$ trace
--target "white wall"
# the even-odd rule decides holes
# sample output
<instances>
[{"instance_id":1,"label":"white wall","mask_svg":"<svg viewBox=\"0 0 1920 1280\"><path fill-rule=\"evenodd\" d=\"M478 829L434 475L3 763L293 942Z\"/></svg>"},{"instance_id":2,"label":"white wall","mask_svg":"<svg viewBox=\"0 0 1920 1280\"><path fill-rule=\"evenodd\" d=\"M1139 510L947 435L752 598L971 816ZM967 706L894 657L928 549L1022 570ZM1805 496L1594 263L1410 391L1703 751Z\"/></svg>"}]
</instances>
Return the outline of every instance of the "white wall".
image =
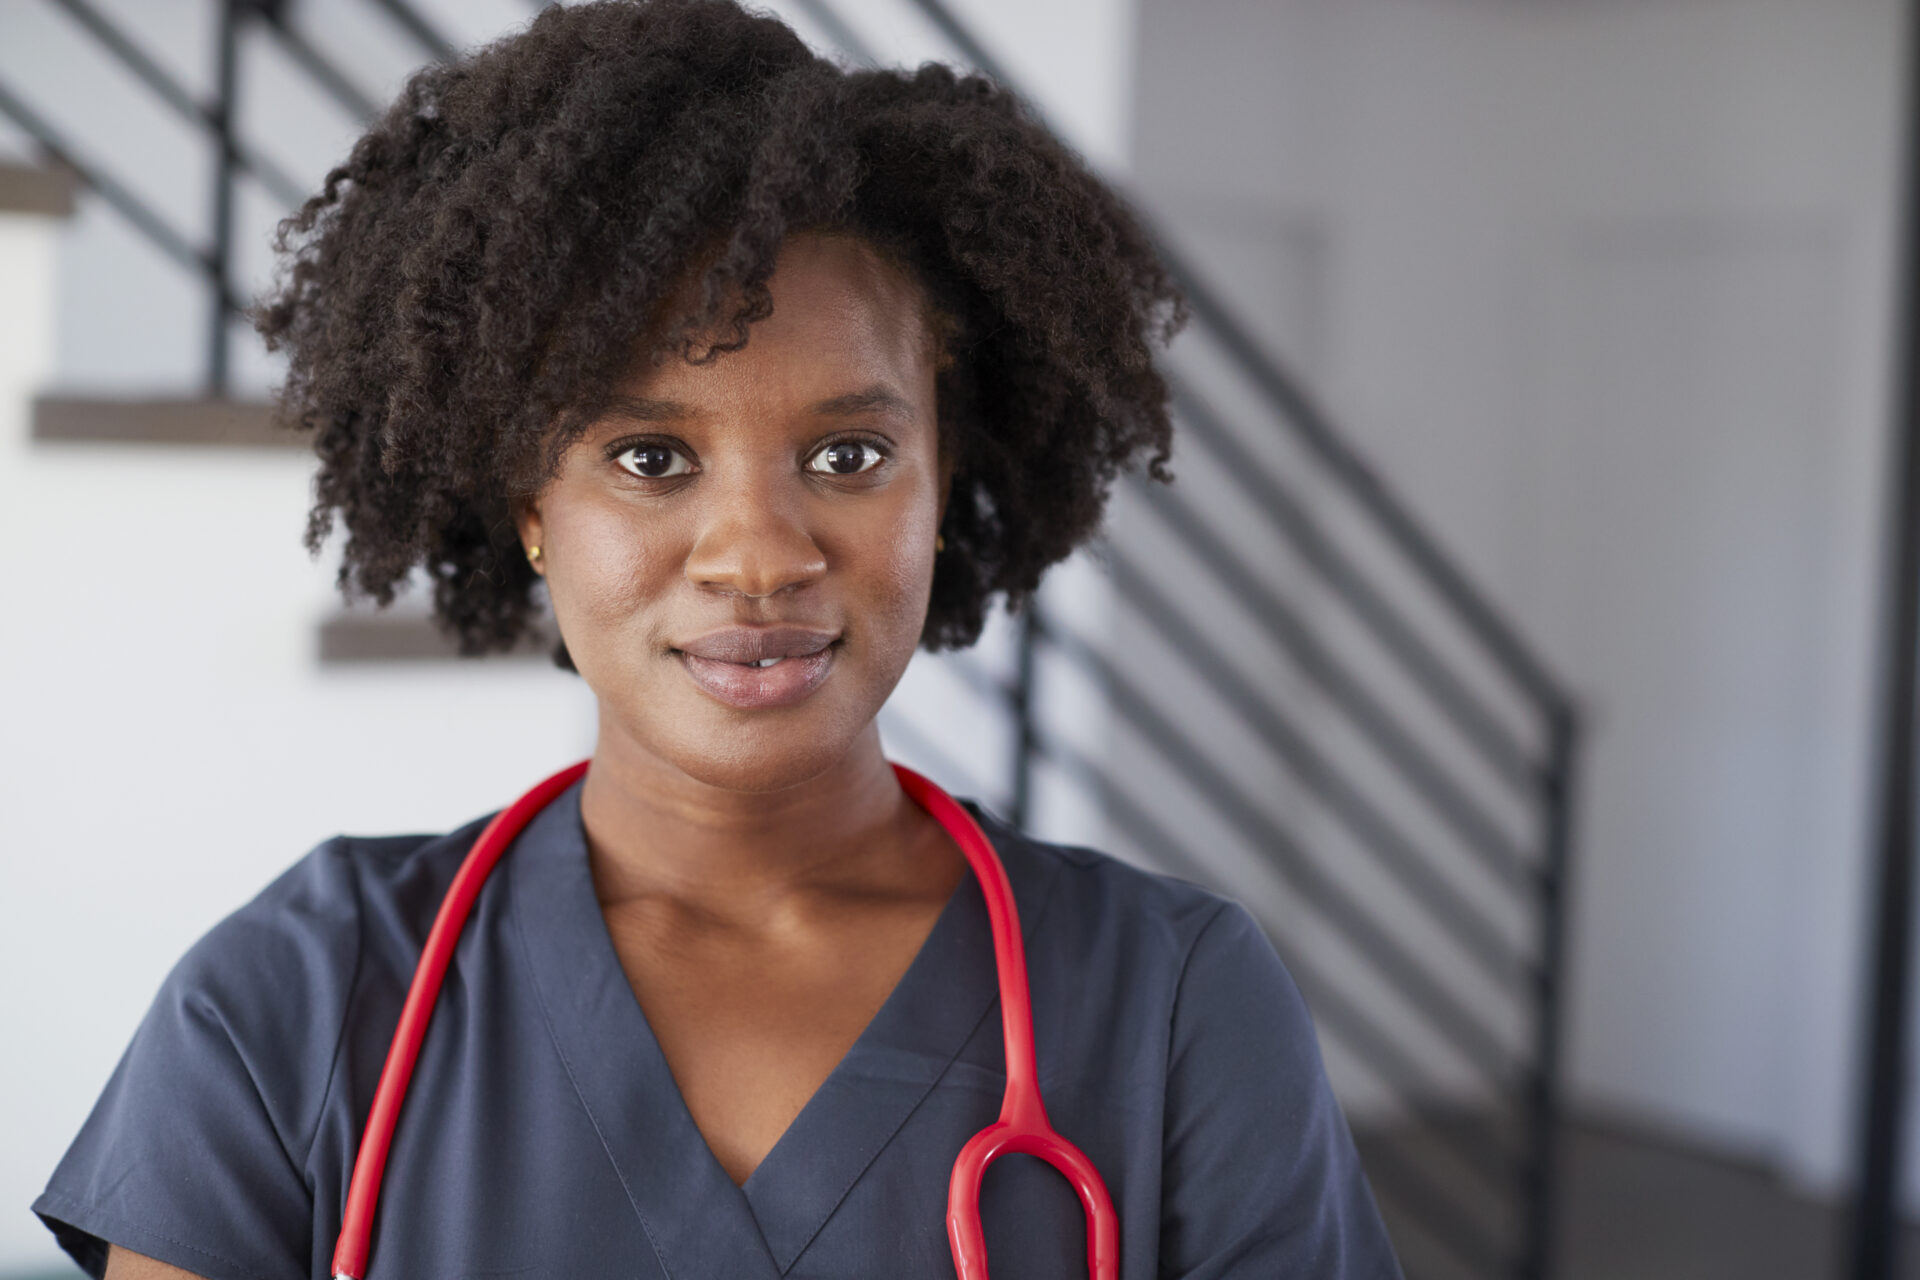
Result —
<instances>
[{"instance_id":1,"label":"white wall","mask_svg":"<svg viewBox=\"0 0 1920 1280\"><path fill-rule=\"evenodd\" d=\"M1845 1178L1852 1128L1870 809L1871 688L1888 390L1902 9L1890 0L1685 0L1540 6L1421 0L1146 0L1141 20L1136 172L1204 255L1231 269L1220 282L1292 349L1316 391L1414 507L1569 680L1590 710L1573 882L1571 1077L1575 1100L1769 1159L1810 1190L1834 1192Z\"/></svg>"},{"instance_id":2,"label":"white wall","mask_svg":"<svg viewBox=\"0 0 1920 1280\"><path fill-rule=\"evenodd\" d=\"M58 1262L51 1239L26 1209L80 1124L164 973L195 937L330 834L444 830L492 808L593 745L594 706L579 680L542 664L502 662L321 670L313 661L316 624L331 608L337 541L316 564L301 549L311 466L301 455L170 447L32 444L27 403L34 392L191 392L200 377L200 298L92 196L69 225L0 216L0 538L14 552L12 606L0 614L0 770L9 782L0 828L0 1117L0 1273ZM49 4L0 5L0 73L105 156L186 231L203 227L208 174L189 137L112 73ZM1099 0L979 1L958 6L1044 87L1043 102L1091 157L1123 156L1131 6ZM917 658L882 723L894 753L962 791L994 800L1005 776L1007 735L947 670ZM352 142L352 125L264 55L245 76L278 159L309 184ZM207 0L113 0L107 7L191 83L205 85L210 35ZM396 89L411 59L377 52L394 44L373 7L355 0L311 0L315 31L386 94ZM914 62L948 52L902 5L865 0L851 8L888 61ZM461 41L480 40L525 17L510 0L441 0L430 6ZM1038 796L1038 831L1100 843L1098 817L1064 787ZM250 288L267 282L265 242L277 210L251 201L238 232ZM1062 607L1097 620L1107 598L1099 575L1076 563L1052 587ZM965 769L960 777L937 768L888 729L925 725ZM278 373L243 332L237 347L240 391L264 391ZM1095 710L1069 690L1053 714L1098 734ZM1005 663L1007 632L996 624L980 648L984 662ZM18 133L0 124L0 150L30 156Z\"/></svg>"}]
</instances>

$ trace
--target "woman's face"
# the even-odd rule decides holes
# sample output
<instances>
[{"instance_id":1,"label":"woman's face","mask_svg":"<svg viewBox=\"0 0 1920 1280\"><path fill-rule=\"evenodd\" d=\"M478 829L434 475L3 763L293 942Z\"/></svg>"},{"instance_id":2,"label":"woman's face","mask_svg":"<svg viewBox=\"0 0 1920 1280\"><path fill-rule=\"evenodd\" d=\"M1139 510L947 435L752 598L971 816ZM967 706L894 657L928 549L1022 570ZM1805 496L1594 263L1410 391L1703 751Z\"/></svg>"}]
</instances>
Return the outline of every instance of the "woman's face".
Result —
<instances>
[{"instance_id":1,"label":"woman's face","mask_svg":"<svg viewBox=\"0 0 1920 1280\"><path fill-rule=\"evenodd\" d=\"M573 662L600 701L602 737L710 785L760 792L804 783L844 758L896 685L916 647L926 618L946 482L937 428L934 361L917 285L855 238L799 232L784 243L770 282L773 314L753 326L746 346L697 367L673 355L637 367L617 385L614 405L571 446L558 473L516 517L523 541L538 546L558 625Z\"/></svg>"}]
</instances>

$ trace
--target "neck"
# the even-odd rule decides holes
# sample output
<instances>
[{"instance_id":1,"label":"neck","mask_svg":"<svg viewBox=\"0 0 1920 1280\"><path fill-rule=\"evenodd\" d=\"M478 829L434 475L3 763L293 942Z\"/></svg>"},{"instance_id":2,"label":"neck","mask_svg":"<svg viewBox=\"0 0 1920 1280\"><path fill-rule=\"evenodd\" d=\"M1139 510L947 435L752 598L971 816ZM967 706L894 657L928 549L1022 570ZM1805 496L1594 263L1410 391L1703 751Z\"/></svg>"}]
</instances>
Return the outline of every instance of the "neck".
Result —
<instances>
[{"instance_id":1,"label":"neck","mask_svg":"<svg viewBox=\"0 0 1920 1280\"><path fill-rule=\"evenodd\" d=\"M913 893L931 871L951 870L925 858L929 835L944 844L944 833L902 790L881 748L877 727L870 725L844 757L803 783L771 791L742 791L701 782L610 727L606 716L582 792L581 807L596 888L604 909L648 900L671 903L722 918L745 919L776 911L807 893Z\"/></svg>"}]
</instances>

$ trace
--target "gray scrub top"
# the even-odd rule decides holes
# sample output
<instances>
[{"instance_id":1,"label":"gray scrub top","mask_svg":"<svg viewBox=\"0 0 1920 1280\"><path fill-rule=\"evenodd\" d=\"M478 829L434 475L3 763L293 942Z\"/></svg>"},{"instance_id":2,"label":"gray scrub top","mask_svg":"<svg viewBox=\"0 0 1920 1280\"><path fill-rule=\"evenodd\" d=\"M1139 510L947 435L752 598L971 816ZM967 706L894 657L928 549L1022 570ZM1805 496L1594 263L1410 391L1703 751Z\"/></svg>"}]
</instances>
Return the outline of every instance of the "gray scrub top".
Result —
<instances>
[{"instance_id":1,"label":"gray scrub top","mask_svg":"<svg viewBox=\"0 0 1920 1280\"><path fill-rule=\"evenodd\" d=\"M525 827L482 891L449 968L393 1139L372 1240L369 1280L571 1280L612 1276L688 1280L953 1276L944 1219L951 1162L969 1137L998 1117L1004 1076L995 969L985 905L972 875L964 877L895 991L745 1184L737 1187L704 1144L621 967L594 894L576 780ZM1123 1278L1389 1280L1401 1275L1323 1068L1307 1008L1266 937L1237 903L1089 850L1032 841L966 800L997 849L1014 888L1027 948L1041 1089L1054 1127L1088 1154L1109 1187L1119 1218ZM490 814L444 836L332 837L195 943L166 979L90 1116L33 1207L83 1269L100 1278L109 1240L213 1280L326 1278L357 1144L417 956L442 895ZM1034 1157L1006 1156L988 1170L980 1205L993 1280L1085 1277L1083 1212L1068 1182Z\"/></svg>"}]
</instances>

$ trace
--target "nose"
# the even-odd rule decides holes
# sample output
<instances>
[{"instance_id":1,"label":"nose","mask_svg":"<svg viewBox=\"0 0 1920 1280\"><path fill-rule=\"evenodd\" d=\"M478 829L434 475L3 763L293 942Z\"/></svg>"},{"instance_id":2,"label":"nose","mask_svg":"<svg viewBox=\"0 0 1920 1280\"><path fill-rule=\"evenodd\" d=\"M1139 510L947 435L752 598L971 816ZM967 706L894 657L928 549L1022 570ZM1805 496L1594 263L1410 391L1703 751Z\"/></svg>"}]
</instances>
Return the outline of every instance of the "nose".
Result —
<instances>
[{"instance_id":1,"label":"nose","mask_svg":"<svg viewBox=\"0 0 1920 1280\"><path fill-rule=\"evenodd\" d=\"M691 584L709 591L763 598L815 582L826 573L826 559L792 503L756 484L739 484L718 496L687 557L684 571Z\"/></svg>"}]
</instances>

